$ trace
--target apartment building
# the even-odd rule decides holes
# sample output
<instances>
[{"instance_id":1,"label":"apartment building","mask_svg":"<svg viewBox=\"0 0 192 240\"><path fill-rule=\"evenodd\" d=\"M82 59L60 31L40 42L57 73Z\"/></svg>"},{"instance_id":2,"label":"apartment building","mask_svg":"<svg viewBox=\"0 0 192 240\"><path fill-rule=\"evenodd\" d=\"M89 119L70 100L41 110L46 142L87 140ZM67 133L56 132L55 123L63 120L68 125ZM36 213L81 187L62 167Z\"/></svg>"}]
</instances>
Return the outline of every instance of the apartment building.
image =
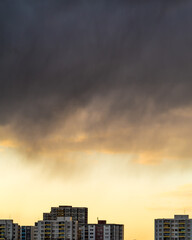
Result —
<instances>
[{"instance_id":1,"label":"apartment building","mask_svg":"<svg viewBox=\"0 0 192 240\"><path fill-rule=\"evenodd\" d=\"M156 219L155 220L155 240L192 240L192 220L191 218L190 220L188 215L175 215L174 218Z\"/></svg>"},{"instance_id":2,"label":"apartment building","mask_svg":"<svg viewBox=\"0 0 192 240\"><path fill-rule=\"evenodd\" d=\"M89 224L85 225L80 228L80 239L83 240L123 240L124 238L124 225L118 224L107 224L106 220L100 220L99 219L98 224Z\"/></svg>"},{"instance_id":3,"label":"apartment building","mask_svg":"<svg viewBox=\"0 0 192 240\"><path fill-rule=\"evenodd\" d=\"M34 240L37 240L38 238L38 222L35 222L34 231Z\"/></svg>"},{"instance_id":4,"label":"apartment building","mask_svg":"<svg viewBox=\"0 0 192 240\"><path fill-rule=\"evenodd\" d=\"M79 227L83 226L83 225L87 224L88 220L88 208L84 207L80 207L64 206L60 206L58 207L52 207L50 213L44 213L43 216L43 220L56 220L58 216L59 217L72 217L73 221L78 221Z\"/></svg>"},{"instance_id":5,"label":"apartment building","mask_svg":"<svg viewBox=\"0 0 192 240\"><path fill-rule=\"evenodd\" d=\"M9 219L10 220L0 220L0 239L3 240L18 240L20 236L20 227L17 223L13 223L13 220Z\"/></svg>"},{"instance_id":6,"label":"apartment building","mask_svg":"<svg viewBox=\"0 0 192 240\"><path fill-rule=\"evenodd\" d=\"M20 229L20 240L34 240L34 226L21 226Z\"/></svg>"},{"instance_id":7,"label":"apartment building","mask_svg":"<svg viewBox=\"0 0 192 240\"><path fill-rule=\"evenodd\" d=\"M65 240L78 240L78 222L72 220L72 217L57 217L56 220L46 220L38 221L36 224L36 230L35 228L36 237L34 237L38 240L58 240L56 239Z\"/></svg>"}]
</instances>

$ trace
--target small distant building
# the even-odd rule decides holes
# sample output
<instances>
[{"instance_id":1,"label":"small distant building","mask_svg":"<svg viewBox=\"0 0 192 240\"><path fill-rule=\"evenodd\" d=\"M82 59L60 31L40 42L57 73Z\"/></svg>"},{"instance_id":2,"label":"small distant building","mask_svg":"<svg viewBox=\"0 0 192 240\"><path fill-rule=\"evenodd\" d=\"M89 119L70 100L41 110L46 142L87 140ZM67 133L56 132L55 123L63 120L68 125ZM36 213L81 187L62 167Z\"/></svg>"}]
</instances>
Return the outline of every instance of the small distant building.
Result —
<instances>
[{"instance_id":1,"label":"small distant building","mask_svg":"<svg viewBox=\"0 0 192 240\"><path fill-rule=\"evenodd\" d=\"M188 215L175 215L174 218L167 218L159 219L155 219L155 240L192 240L192 220L191 218L190 220Z\"/></svg>"},{"instance_id":2,"label":"small distant building","mask_svg":"<svg viewBox=\"0 0 192 240\"><path fill-rule=\"evenodd\" d=\"M34 226L21 226L20 229L20 240L34 240Z\"/></svg>"},{"instance_id":3,"label":"small distant building","mask_svg":"<svg viewBox=\"0 0 192 240\"><path fill-rule=\"evenodd\" d=\"M20 236L19 237L20 233L20 227L17 223L13 223L13 220L9 219L10 220L2 220L4 219L0 220L0 239L3 240L18 240Z\"/></svg>"},{"instance_id":4,"label":"small distant building","mask_svg":"<svg viewBox=\"0 0 192 240\"><path fill-rule=\"evenodd\" d=\"M124 238L124 225L120 224L107 224L106 220L98 220L98 224L88 224L80 228L80 239L83 240L123 240Z\"/></svg>"},{"instance_id":5,"label":"small distant building","mask_svg":"<svg viewBox=\"0 0 192 240\"><path fill-rule=\"evenodd\" d=\"M35 231L36 237L34 237L38 240L49 240L47 239L56 240L78 240L78 223L77 221L73 221L71 217L57 217L56 220L45 220L39 221L36 223L36 227Z\"/></svg>"}]
</instances>

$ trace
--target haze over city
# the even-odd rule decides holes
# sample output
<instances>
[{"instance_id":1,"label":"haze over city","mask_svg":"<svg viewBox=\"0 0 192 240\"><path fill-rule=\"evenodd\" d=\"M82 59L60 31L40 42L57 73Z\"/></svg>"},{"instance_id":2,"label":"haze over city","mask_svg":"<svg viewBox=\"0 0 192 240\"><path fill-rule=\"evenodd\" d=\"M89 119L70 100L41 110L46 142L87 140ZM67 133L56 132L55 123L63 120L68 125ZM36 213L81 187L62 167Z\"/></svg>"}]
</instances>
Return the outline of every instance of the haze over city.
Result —
<instances>
[{"instance_id":1,"label":"haze over city","mask_svg":"<svg viewBox=\"0 0 192 240\"><path fill-rule=\"evenodd\" d=\"M176 214L192 214L192 150L191 146L192 126L192 67L192 2L188 0L109 0L51 0L15 0L0 1L0 166L1 172L0 189L1 193L0 206L0 219L10 218L22 224L30 225L42 218L42 213L49 211L51 206L70 205L89 208L89 222L96 223L98 218L113 223L124 224L125 240L154 240L154 218L172 217Z\"/></svg>"}]
</instances>

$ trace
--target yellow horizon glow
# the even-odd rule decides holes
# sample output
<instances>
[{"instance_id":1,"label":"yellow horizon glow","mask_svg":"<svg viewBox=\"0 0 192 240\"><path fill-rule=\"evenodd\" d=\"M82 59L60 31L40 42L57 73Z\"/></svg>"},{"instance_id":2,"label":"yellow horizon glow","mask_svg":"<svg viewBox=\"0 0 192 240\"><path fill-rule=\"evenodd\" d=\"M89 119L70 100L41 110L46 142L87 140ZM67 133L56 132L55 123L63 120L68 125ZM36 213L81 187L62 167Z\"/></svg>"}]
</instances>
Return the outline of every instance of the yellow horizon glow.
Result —
<instances>
[{"instance_id":1,"label":"yellow horizon glow","mask_svg":"<svg viewBox=\"0 0 192 240\"><path fill-rule=\"evenodd\" d=\"M54 172L54 175L47 171L45 163L26 164L22 157L16 153L14 149L9 147L1 147L0 155L1 175L2 180L0 185L1 197L0 215L2 219L6 218L10 218L22 225L33 225L34 222L42 219L43 212L48 212L52 206L67 205L88 207L89 211L89 223L96 223L97 219L106 219L108 223L124 224L125 228L125 240L139 239L146 240L153 240L154 230L153 222L155 218L171 217L175 214L181 213L185 210L189 215L192 211L190 208L190 201L192 198L192 194L189 194L189 190L192 189L192 177L190 169L183 169L179 166L167 172L165 168L171 168L171 163L166 161L161 165L141 165L132 161L130 156L126 154L114 154L93 152L86 155L87 159L81 164L86 164L88 160L92 161L92 167L89 166L82 176L81 172L70 175L62 176L62 172ZM78 158L81 157L78 151ZM82 153L82 158L86 156ZM63 175L66 174L64 170Z\"/></svg>"}]
</instances>

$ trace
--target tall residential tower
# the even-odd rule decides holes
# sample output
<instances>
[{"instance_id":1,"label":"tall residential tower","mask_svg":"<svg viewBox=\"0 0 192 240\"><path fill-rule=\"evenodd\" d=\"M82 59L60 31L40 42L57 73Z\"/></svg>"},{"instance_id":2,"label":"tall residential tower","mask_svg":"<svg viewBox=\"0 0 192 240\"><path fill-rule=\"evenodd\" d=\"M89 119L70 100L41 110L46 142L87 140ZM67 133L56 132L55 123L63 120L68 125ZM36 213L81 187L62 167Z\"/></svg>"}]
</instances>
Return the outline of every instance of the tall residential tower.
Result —
<instances>
[{"instance_id":1,"label":"tall residential tower","mask_svg":"<svg viewBox=\"0 0 192 240\"><path fill-rule=\"evenodd\" d=\"M78 240L78 223L77 221L73 221L71 217L58 217L54 220L46 220L38 221L36 224L37 230L35 239L40 240Z\"/></svg>"},{"instance_id":2,"label":"tall residential tower","mask_svg":"<svg viewBox=\"0 0 192 240\"><path fill-rule=\"evenodd\" d=\"M18 240L20 236L20 227L17 223L13 223L13 220L0 220L0 239L5 240Z\"/></svg>"},{"instance_id":3,"label":"tall residential tower","mask_svg":"<svg viewBox=\"0 0 192 240\"><path fill-rule=\"evenodd\" d=\"M155 240L192 240L192 220L191 218L190 220L188 215L175 215L174 218L156 219L155 220Z\"/></svg>"},{"instance_id":4,"label":"tall residential tower","mask_svg":"<svg viewBox=\"0 0 192 240\"><path fill-rule=\"evenodd\" d=\"M58 207L52 207L50 213L44 213L43 216L43 220L56 220L58 216L59 217L72 217L73 222L74 221L78 221L79 228L80 227L86 224L87 224L88 220L88 208L84 207L80 207L64 206L60 206Z\"/></svg>"}]
</instances>

